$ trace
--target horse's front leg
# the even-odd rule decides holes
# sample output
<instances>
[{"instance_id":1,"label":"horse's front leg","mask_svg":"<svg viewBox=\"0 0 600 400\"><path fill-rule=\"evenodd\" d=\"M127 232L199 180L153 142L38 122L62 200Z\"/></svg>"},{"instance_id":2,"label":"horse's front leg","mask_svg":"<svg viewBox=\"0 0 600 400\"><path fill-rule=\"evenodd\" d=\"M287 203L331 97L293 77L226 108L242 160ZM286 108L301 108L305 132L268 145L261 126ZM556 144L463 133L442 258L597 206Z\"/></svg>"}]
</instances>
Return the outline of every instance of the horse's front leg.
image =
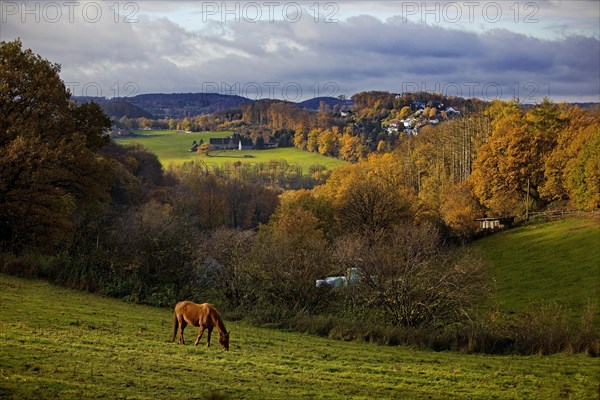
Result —
<instances>
[{"instance_id":1,"label":"horse's front leg","mask_svg":"<svg viewBox=\"0 0 600 400\"><path fill-rule=\"evenodd\" d=\"M197 339L194 345L196 346L199 344L199 340L200 341L205 329L204 325L200 325L198 333ZM210 339L210 330L208 335L209 341Z\"/></svg>"},{"instance_id":2,"label":"horse's front leg","mask_svg":"<svg viewBox=\"0 0 600 400\"><path fill-rule=\"evenodd\" d=\"M208 328L207 339L207 345L205 346L209 347L210 346L210 342L211 338L212 328Z\"/></svg>"}]
</instances>

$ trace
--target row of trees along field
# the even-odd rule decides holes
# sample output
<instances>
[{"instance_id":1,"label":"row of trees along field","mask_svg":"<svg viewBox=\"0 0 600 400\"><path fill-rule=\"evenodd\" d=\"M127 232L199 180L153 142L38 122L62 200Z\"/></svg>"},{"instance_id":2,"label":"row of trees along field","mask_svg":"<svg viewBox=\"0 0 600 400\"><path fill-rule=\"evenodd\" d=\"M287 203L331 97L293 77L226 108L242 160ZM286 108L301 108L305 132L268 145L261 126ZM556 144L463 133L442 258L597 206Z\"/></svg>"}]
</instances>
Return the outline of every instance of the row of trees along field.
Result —
<instances>
[{"instance_id":1,"label":"row of trees along field","mask_svg":"<svg viewBox=\"0 0 600 400\"><path fill-rule=\"evenodd\" d=\"M0 44L0 228L0 271L44 277L62 284L148 304L170 306L182 299L217 302L228 314L345 338L367 338L388 343L407 343L438 348L464 348L475 351L553 352L563 350L566 342L575 352L600 348L598 337L587 323L568 331L568 340L530 347L519 346L522 335L522 318L491 316L482 306L493 285L488 266L479 256L447 240L451 237L468 238L473 231L473 218L486 212L515 212L529 198L538 208L557 201L589 208L598 207L598 114L546 101L526 112L514 103L496 102L485 110L423 130L416 137L399 137L391 151L357 154L357 163L334 170L325 183L310 190L284 191L271 180L269 186L237 165L224 172L212 171L199 163L163 170L156 156L139 146L122 147L109 140L105 133L111 123L96 104L75 105L59 76L60 67L27 50L17 41ZM355 271L360 283L341 288L316 287L315 280ZM309 121L331 121L323 110L316 113L293 109L294 115L306 115ZM355 137L346 127L334 125L317 127ZM244 110L243 116L250 125L266 116Z\"/></svg>"}]
</instances>

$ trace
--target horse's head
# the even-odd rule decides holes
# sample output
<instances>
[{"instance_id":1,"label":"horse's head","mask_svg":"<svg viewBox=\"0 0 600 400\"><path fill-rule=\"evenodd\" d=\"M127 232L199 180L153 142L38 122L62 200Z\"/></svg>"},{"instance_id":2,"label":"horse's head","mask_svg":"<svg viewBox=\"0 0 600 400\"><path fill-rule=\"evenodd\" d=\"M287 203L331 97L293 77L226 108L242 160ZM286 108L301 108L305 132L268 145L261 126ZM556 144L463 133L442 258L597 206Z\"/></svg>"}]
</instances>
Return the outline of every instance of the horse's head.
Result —
<instances>
[{"instance_id":1,"label":"horse's head","mask_svg":"<svg viewBox=\"0 0 600 400\"><path fill-rule=\"evenodd\" d=\"M219 337L219 341L222 349L227 351L228 349L229 351L229 332L218 335L220 336Z\"/></svg>"}]
</instances>

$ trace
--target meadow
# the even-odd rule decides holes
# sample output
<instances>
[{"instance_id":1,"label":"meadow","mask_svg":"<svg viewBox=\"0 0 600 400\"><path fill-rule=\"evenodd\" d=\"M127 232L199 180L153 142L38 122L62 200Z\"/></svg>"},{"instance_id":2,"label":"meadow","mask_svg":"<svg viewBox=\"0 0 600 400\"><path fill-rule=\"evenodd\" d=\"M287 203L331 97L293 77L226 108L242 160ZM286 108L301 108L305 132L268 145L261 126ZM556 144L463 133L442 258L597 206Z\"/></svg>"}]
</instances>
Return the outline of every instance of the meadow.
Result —
<instances>
[{"instance_id":1,"label":"meadow","mask_svg":"<svg viewBox=\"0 0 600 400\"><path fill-rule=\"evenodd\" d=\"M165 167L171 164L176 165L195 160L201 160L209 166L219 166L229 162L257 163L268 162L274 160L285 160L289 163L300 165L305 173L315 164L319 164L329 169L346 164L344 161L300 150L296 148L280 148L264 150L246 150L212 151L208 157L188 150L194 141L208 142L210 138L221 138L230 136L232 132L208 132L186 133L175 131L146 131L140 130L135 132L135 136L123 137L114 137L115 141L120 144L131 144L136 143L141 144L156 155Z\"/></svg>"},{"instance_id":2,"label":"meadow","mask_svg":"<svg viewBox=\"0 0 600 400\"><path fill-rule=\"evenodd\" d=\"M413 350L409 348L380 346L370 343L344 342L301 334L254 327L244 323L224 319L231 334L231 351L221 351L215 336L211 348L204 347L205 337L198 348L191 345L197 332L195 328L186 329L186 347L170 342L172 331L172 310L134 304L55 286L44 281L24 279L0 274L0 398L77 398L138 399L187 398L278 399L532 399L593 399L598 395L598 359L583 355L523 356L496 356Z\"/></svg>"},{"instance_id":3,"label":"meadow","mask_svg":"<svg viewBox=\"0 0 600 400\"><path fill-rule=\"evenodd\" d=\"M520 312L532 303L554 302L563 307L571 310L576 318L590 300L598 302L600 295L600 223L597 216L588 218L569 218L543 223L529 224L495 234L474 242L472 246L480 249L492 263L495 276L496 287L494 300L501 309L510 312Z\"/></svg>"}]
</instances>

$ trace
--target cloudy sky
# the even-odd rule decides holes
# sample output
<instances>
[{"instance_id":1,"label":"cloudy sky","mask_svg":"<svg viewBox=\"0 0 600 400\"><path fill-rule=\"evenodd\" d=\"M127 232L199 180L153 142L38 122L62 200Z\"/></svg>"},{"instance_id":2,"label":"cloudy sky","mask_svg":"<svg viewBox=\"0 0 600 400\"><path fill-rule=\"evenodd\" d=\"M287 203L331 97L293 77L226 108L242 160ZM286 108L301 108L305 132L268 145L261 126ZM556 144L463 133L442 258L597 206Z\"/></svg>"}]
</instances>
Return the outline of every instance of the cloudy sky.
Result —
<instances>
[{"instance_id":1,"label":"cloudy sky","mask_svg":"<svg viewBox=\"0 0 600 400\"><path fill-rule=\"evenodd\" d=\"M600 4L597 0L527 1L319 1L258 0L254 1L150 1L102 0L0 1L0 40L11 40L20 37L25 47L62 66L61 76L74 95L130 96L143 93L214 92L257 98L276 98L297 101L319 96L349 96L360 91L381 90L399 93L422 90L487 100L517 98L526 103L540 102L547 95L555 101L600 102Z\"/></svg>"}]
</instances>

